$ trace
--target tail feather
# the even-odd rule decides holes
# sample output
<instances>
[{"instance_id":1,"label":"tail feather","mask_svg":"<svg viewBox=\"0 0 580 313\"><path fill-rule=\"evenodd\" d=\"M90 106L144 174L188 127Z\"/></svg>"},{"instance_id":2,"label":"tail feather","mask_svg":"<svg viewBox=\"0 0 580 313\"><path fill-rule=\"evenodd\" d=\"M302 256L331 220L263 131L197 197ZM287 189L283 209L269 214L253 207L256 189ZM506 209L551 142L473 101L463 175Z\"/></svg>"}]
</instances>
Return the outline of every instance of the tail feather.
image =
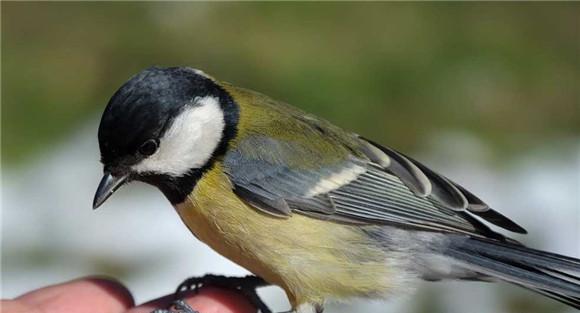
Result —
<instances>
[{"instance_id":1,"label":"tail feather","mask_svg":"<svg viewBox=\"0 0 580 313\"><path fill-rule=\"evenodd\" d=\"M573 258L556 254L528 248L520 244L487 239L457 236L459 237L451 237L451 242L444 253L458 262L461 267L481 274L486 277L490 277L526 288L576 308L580 309L580 260Z\"/></svg>"},{"instance_id":2,"label":"tail feather","mask_svg":"<svg viewBox=\"0 0 580 313\"><path fill-rule=\"evenodd\" d=\"M519 285L522 287L533 291L560 302L575 308L580 308L580 298L576 297L572 297L557 293L541 289L532 289L525 286L524 286Z\"/></svg>"}]
</instances>

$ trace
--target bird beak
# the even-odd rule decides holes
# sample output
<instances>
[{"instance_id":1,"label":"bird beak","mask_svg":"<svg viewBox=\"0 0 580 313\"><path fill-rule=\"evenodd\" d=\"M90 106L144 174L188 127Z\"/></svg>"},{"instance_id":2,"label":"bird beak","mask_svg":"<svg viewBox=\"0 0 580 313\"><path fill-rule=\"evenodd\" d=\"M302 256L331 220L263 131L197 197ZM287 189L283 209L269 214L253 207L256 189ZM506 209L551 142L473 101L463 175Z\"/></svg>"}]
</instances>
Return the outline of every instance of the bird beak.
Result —
<instances>
[{"instance_id":1,"label":"bird beak","mask_svg":"<svg viewBox=\"0 0 580 313\"><path fill-rule=\"evenodd\" d=\"M93 209L97 209L99 207L120 187L127 181L128 175L113 176L111 173L106 172L100 182L94 197L93 204Z\"/></svg>"}]
</instances>

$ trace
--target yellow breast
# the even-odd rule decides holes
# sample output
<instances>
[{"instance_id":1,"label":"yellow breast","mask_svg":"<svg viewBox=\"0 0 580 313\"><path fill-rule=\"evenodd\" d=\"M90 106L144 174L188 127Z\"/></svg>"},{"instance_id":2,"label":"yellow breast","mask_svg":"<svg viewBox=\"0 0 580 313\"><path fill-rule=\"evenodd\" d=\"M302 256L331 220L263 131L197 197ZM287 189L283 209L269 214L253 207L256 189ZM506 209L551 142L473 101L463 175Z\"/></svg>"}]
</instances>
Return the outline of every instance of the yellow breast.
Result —
<instances>
[{"instance_id":1,"label":"yellow breast","mask_svg":"<svg viewBox=\"0 0 580 313\"><path fill-rule=\"evenodd\" d=\"M184 222L197 237L219 253L268 281L285 289L294 307L307 301L321 303L326 297L343 298L383 293L391 287L389 283L389 269L386 265L384 252L375 245L369 243L369 239L359 228L315 219L296 214L288 218L277 218L263 213L249 206L233 193L231 183L222 170L221 164L217 162L212 170L208 171L199 182L187 200L175 207Z\"/></svg>"}]
</instances>

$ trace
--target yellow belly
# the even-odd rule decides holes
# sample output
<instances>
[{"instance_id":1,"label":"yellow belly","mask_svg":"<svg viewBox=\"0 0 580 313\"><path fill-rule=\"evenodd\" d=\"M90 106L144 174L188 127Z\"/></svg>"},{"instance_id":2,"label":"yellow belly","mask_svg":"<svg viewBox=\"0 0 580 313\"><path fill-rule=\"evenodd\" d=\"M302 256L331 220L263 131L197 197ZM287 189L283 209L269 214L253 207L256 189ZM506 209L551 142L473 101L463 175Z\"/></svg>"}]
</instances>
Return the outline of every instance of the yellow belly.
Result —
<instances>
[{"instance_id":1,"label":"yellow belly","mask_svg":"<svg viewBox=\"0 0 580 313\"><path fill-rule=\"evenodd\" d=\"M389 269L385 264L386 257L384 252L375 245L371 244L368 237L356 227L319 220L295 214L288 218L277 218L263 213L247 205L234 194L229 180L222 171L221 164L217 163L213 169L205 174L187 200L175 206L179 215L191 231L200 239L219 253L268 281L285 289L293 306L307 302L322 303L325 298L345 298L381 294L390 289L389 280Z\"/></svg>"}]
</instances>

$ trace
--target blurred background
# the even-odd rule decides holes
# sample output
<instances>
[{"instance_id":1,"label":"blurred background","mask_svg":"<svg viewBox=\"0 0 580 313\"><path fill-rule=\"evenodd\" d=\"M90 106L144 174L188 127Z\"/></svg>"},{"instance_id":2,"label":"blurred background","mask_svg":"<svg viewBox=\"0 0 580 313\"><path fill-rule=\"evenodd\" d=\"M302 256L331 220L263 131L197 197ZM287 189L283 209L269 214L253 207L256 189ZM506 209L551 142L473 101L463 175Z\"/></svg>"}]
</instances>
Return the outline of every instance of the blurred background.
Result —
<instances>
[{"instance_id":1,"label":"blurred background","mask_svg":"<svg viewBox=\"0 0 580 313\"><path fill-rule=\"evenodd\" d=\"M538 248L580 257L580 6L576 3L488 3L130 3L2 3L2 297L13 297L34 288L89 274L109 274L127 284L139 302L171 292L183 278L208 272L241 275L245 271L224 259L191 236L160 192L139 183L122 189L98 211L91 211L92 196L102 173L96 137L100 115L113 92L132 75L146 67L184 65L199 68L220 79L264 93L321 116L341 126L411 154L465 186L528 229L531 235L514 237ZM356 301L348 305L330 304L327 312L459 312L573 312L568 307L506 284L458 283L425 283L414 295L383 302ZM270 287L261 292L276 311L289 308L282 291Z\"/></svg>"}]
</instances>

